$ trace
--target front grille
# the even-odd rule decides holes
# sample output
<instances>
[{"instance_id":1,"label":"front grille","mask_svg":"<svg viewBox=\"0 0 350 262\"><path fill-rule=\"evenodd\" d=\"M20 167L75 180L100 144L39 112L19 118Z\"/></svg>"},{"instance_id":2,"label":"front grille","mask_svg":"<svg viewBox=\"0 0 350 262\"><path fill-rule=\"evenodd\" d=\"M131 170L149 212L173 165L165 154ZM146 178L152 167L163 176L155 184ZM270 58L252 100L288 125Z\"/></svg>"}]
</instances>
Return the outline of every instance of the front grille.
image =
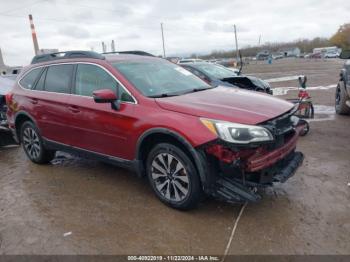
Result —
<instances>
[{"instance_id":1,"label":"front grille","mask_svg":"<svg viewBox=\"0 0 350 262\"><path fill-rule=\"evenodd\" d=\"M274 119L268 121L262 124L262 126L266 128L272 133L275 138L275 143L269 145L267 149L273 150L278 148L284 145L285 142L288 137L292 136L295 132L293 125L293 123L291 120L291 116L295 113L293 107L293 109L282 115Z\"/></svg>"}]
</instances>

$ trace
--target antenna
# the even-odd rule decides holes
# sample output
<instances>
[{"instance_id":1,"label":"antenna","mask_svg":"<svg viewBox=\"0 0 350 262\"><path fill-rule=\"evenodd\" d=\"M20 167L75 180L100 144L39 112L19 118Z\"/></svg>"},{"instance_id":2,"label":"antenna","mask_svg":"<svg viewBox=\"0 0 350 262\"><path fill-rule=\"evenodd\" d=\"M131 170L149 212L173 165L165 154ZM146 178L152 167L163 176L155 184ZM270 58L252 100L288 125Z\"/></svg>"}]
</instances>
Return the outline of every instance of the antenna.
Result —
<instances>
[{"instance_id":1,"label":"antenna","mask_svg":"<svg viewBox=\"0 0 350 262\"><path fill-rule=\"evenodd\" d=\"M104 42L102 40L102 52L105 53L106 53L106 46Z\"/></svg>"}]
</instances>

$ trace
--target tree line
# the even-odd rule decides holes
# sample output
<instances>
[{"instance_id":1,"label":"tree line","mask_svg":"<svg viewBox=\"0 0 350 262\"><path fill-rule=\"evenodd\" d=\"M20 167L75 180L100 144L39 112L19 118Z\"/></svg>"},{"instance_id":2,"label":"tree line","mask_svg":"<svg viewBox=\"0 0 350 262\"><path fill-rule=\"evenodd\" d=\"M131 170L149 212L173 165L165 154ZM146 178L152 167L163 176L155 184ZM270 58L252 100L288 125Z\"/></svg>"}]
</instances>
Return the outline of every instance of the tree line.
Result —
<instances>
[{"instance_id":1,"label":"tree line","mask_svg":"<svg viewBox=\"0 0 350 262\"><path fill-rule=\"evenodd\" d=\"M282 49L298 47L302 53L311 53L314 48L330 46L336 46L345 49L350 49L350 23L339 26L338 30L333 36L329 38L317 37L313 39L301 39L289 42L278 42L274 43L268 42L262 45L258 46L248 46L241 49L242 56L255 56L259 52L263 50L267 50L271 52L277 52ZM206 55L198 56L203 59L224 58L231 58L236 57L236 51L213 50L210 54ZM196 54L192 54L191 57L197 57Z\"/></svg>"}]
</instances>

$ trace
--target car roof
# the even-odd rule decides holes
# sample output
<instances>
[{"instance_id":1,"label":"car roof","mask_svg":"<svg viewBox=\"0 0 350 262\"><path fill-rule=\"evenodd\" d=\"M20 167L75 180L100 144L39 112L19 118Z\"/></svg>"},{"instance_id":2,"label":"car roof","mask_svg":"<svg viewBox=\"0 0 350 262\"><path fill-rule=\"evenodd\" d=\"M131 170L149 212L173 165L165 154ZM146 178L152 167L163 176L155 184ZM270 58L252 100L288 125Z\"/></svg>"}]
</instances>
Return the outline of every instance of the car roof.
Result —
<instances>
[{"instance_id":1,"label":"car roof","mask_svg":"<svg viewBox=\"0 0 350 262\"><path fill-rule=\"evenodd\" d=\"M155 57L138 55L130 54L105 54L106 61L110 62L114 62L131 61L168 61L166 60L161 58Z\"/></svg>"},{"instance_id":2,"label":"car roof","mask_svg":"<svg viewBox=\"0 0 350 262\"><path fill-rule=\"evenodd\" d=\"M104 54L104 59L88 58L81 57L71 58L67 58L55 59L43 62L31 64L26 67L23 71L23 73L24 73L30 70L30 69L44 66L48 66L53 64L74 63L80 62L91 63L97 63L97 65L99 61L106 61L110 63L122 62L129 61L164 61L169 62L166 60L161 58L148 56L129 54Z\"/></svg>"}]
</instances>

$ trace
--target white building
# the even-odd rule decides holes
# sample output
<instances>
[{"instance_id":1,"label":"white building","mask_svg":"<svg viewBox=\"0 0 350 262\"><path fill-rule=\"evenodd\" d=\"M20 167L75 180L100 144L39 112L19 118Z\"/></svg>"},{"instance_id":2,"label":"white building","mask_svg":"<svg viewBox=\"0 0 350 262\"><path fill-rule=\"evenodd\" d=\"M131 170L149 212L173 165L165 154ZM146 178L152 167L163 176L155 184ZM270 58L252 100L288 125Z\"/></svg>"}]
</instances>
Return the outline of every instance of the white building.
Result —
<instances>
[{"instance_id":1,"label":"white building","mask_svg":"<svg viewBox=\"0 0 350 262\"><path fill-rule=\"evenodd\" d=\"M318 48L314 48L313 51L314 54L319 53L324 53L322 54L331 53L340 53L341 51L341 49L335 46L330 46L332 47L324 47Z\"/></svg>"},{"instance_id":2,"label":"white building","mask_svg":"<svg viewBox=\"0 0 350 262\"><path fill-rule=\"evenodd\" d=\"M19 66L17 67L12 67L5 65L2 54L1 49L0 50L0 75L17 75L20 71L23 68Z\"/></svg>"},{"instance_id":3,"label":"white building","mask_svg":"<svg viewBox=\"0 0 350 262\"><path fill-rule=\"evenodd\" d=\"M279 50L279 54L280 53L286 57L299 57L301 53L301 51L298 47L295 47L291 48L284 48Z\"/></svg>"}]
</instances>

